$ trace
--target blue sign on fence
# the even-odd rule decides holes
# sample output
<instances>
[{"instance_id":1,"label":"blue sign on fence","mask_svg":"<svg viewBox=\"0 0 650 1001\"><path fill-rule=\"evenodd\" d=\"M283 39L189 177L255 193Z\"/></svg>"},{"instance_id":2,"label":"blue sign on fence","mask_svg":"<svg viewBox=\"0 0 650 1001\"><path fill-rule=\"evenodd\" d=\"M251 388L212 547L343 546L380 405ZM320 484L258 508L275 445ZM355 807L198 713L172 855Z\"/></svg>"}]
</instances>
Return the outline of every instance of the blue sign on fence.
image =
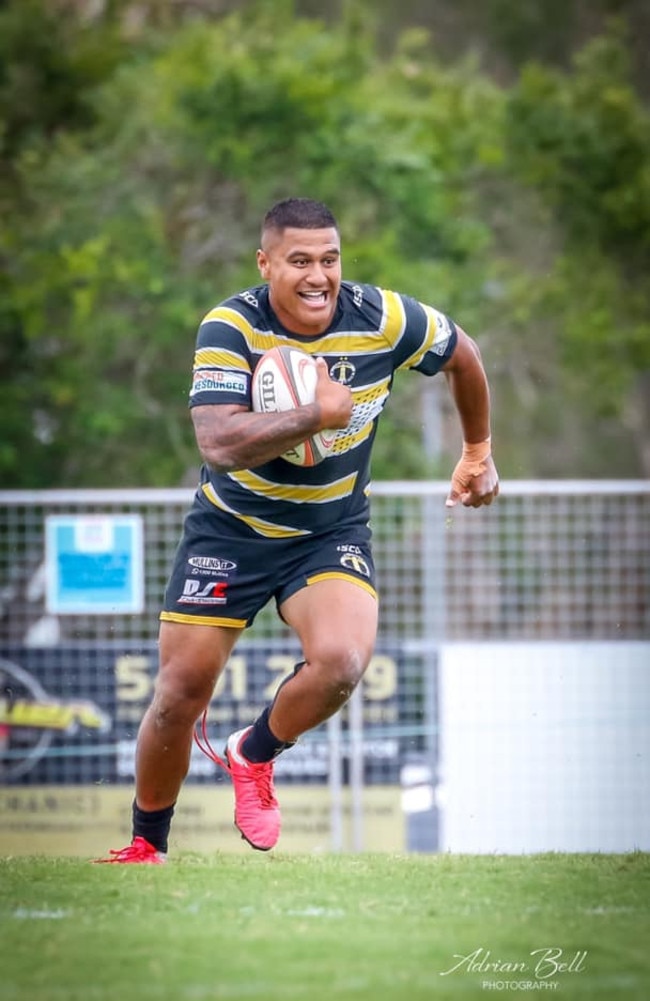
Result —
<instances>
[{"instance_id":1,"label":"blue sign on fence","mask_svg":"<svg viewBox=\"0 0 650 1001\"><path fill-rule=\"evenodd\" d=\"M48 611L53 614L124 614L142 612L144 603L143 542L142 518L138 515L52 515L46 519L46 598Z\"/></svg>"}]
</instances>

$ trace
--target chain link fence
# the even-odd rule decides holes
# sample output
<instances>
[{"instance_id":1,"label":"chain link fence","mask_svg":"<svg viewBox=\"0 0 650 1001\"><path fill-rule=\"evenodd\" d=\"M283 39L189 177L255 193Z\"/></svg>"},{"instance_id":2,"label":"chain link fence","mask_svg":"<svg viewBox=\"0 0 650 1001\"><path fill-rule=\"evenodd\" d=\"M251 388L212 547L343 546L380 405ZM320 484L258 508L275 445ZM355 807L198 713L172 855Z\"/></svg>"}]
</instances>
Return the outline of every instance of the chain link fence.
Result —
<instances>
[{"instance_id":1,"label":"chain link fence","mask_svg":"<svg viewBox=\"0 0 650 1001\"><path fill-rule=\"evenodd\" d=\"M407 819L406 846L426 850L452 846L444 832L444 796L448 798L456 722L445 715L447 704L459 715L458 703L444 699L446 650L519 650L525 668L527 653L543 644L563 644L568 651L610 648L650 651L650 486L644 482L505 482L497 504L478 511L444 507L447 483L387 482L373 484L372 522L381 611L377 650L356 701L330 725L312 733L278 762L278 782L301 786L336 781L331 793L355 782L352 812L364 786L400 786ZM132 784L136 727L151 694L156 665L158 612L191 490L0 491L0 779L5 786ZM269 605L241 640L218 687L210 714L210 735L216 742L256 714L301 654L291 633ZM83 595L88 564L105 568L94 590L123 573L126 558L133 560L137 594L125 609L110 596L103 606L66 605L53 580L53 565L63 560ZM52 551L52 539L78 529L86 531L88 552L109 562L69 563L70 552ZM634 665L630 699L640 707L650 689L650 655L647 670ZM107 538L124 527L136 527L132 549L106 554ZM214 767L199 756L194 759L189 783L215 783ZM648 725L636 725L639 741L624 753L648 753ZM484 721L493 744L500 739L488 714ZM606 733L614 751L620 732L610 728ZM456 667L445 687L449 693L460 673ZM354 844L363 845L360 817ZM627 803L636 795L636 786L626 789ZM590 714L607 710L596 701ZM589 740L599 720L590 719ZM605 689L602 673L593 677Z\"/></svg>"},{"instance_id":2,"label":"chain link fence","mask_svg":"<svg viewBox=\"0 0 650 1001\"><path fill-rule=\"evenodd\" d=\"M447 483L384 482L374 484L372 525L382 607L379 634L393 642L411 641L432 634L450 639L647 639L650 634L649 568L650 556L650 485L644 482L511 482L503 485L501 498L492 508L475 511L444 508ZM46 645L51 642L116 640L137 642L156 639L159 606L191 490L133 490L24 491L0 492L0 637L3 643ZM52 622L45 605L45 525L49 516L67 514L83 516L138 513L144 528L144 609L138 614L94 617L69 615ZM249 637L264 640L288 635L271 608L260 615Z\"/></svg>"}]
</instances>

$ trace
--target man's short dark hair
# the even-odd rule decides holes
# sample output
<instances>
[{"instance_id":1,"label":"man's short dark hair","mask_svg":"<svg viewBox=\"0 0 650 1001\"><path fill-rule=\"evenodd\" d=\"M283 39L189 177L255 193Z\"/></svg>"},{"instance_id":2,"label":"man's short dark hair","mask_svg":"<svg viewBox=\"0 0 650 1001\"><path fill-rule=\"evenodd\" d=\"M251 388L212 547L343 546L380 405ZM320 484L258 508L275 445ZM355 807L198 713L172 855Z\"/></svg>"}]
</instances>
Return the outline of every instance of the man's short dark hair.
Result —
<instances>
[{"instance_id":1,"label":"man's short dark hair","mask_svg":"<svg viewBox=\"0 0 650 1001\"><path fill-rule=\"evenodd\" d=\"M262 226L262 235L267 231L272 229L281 232L286 228L313 229L338 228L336 220L329 208L321 202L306 198L289 198L278 202L266 213Z\"/></svg>"}]
</instances>

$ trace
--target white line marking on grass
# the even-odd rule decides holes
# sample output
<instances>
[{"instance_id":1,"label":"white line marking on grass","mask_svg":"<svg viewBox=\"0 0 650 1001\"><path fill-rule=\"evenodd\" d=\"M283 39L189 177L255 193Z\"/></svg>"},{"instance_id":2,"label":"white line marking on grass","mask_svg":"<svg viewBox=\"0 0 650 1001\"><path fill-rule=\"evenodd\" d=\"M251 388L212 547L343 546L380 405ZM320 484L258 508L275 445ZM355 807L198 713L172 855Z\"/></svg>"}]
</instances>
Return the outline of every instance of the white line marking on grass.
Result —
<instances>
[{"instance_id":1,"label":"white line marking on grass","mask_svg":"<svg viewBox=\"0 0 650 1001\"><path fill-rule=\"evenodd\" d=\"M13 917L19 919L31 920L36 919L61 919L68 916L71 912L60 909L55 910L45 909L36 909L18 908L13 913Z\"/></svg>"},{"instance_id":2,"label":"white line marking on grass","mask_svg":"<svg viewBox=\"0 0 650 1001\"><path fill-rule=\"evenodd\" d=\"M341 909L324 907L322 906L309 905L301 908L295 908L284 910L274 908L275 913L290 917L334 918L344 917L346 912ZM258 909L252 906L244 906L239 908L239 913L244 916L249 917L258 913Z\"/></svg>"},{"instance_id":3,"label":"white line marking on grass","mask_svg":"<svg viewBox=\"0 0 650 1001\"><path fill-rule=\"evenodd\" d=\"M600 905L594 907L581 909L583 914L592 915L610 915L615 914L632 913L638 909L627 905L615 906L608 906Z\"/></svg>"},{"instance_id":4,"label":"white line marking on grass","mask_svg":"<svg viewBox=\"0 0 650 1001\"><path fill-rule=\"evenodd\" d=\"M316 906L309 906L301 909L290 909L285 912L288 916L307 917L315 917L336 918L343 917L345 913L343 910Z\"/></svg>"}]
</instances>

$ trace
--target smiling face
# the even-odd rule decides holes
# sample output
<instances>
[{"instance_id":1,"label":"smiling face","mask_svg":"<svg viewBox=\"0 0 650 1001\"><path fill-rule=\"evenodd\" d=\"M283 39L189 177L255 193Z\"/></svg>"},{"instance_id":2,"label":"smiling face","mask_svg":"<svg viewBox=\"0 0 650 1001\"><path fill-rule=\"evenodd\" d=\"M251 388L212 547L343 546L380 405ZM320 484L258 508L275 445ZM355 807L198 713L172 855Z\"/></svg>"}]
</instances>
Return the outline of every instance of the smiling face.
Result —
<instances>
[{"instance_id":1,"label":"smiling face","mask_svg":"<svg viewBox=\"0 0 650 1001\"><path fill-rule=\"evenodd\" d=\"M265 231L261 248L257 253L257 261L261 276L268 282L271 305L281 323L293 333L307 336L322 333L329 327L334 315L341 282L341 263L340 240L337 228L309 229L288 227L282 230L270 229Z\"/></svg>"}]
</instances>

